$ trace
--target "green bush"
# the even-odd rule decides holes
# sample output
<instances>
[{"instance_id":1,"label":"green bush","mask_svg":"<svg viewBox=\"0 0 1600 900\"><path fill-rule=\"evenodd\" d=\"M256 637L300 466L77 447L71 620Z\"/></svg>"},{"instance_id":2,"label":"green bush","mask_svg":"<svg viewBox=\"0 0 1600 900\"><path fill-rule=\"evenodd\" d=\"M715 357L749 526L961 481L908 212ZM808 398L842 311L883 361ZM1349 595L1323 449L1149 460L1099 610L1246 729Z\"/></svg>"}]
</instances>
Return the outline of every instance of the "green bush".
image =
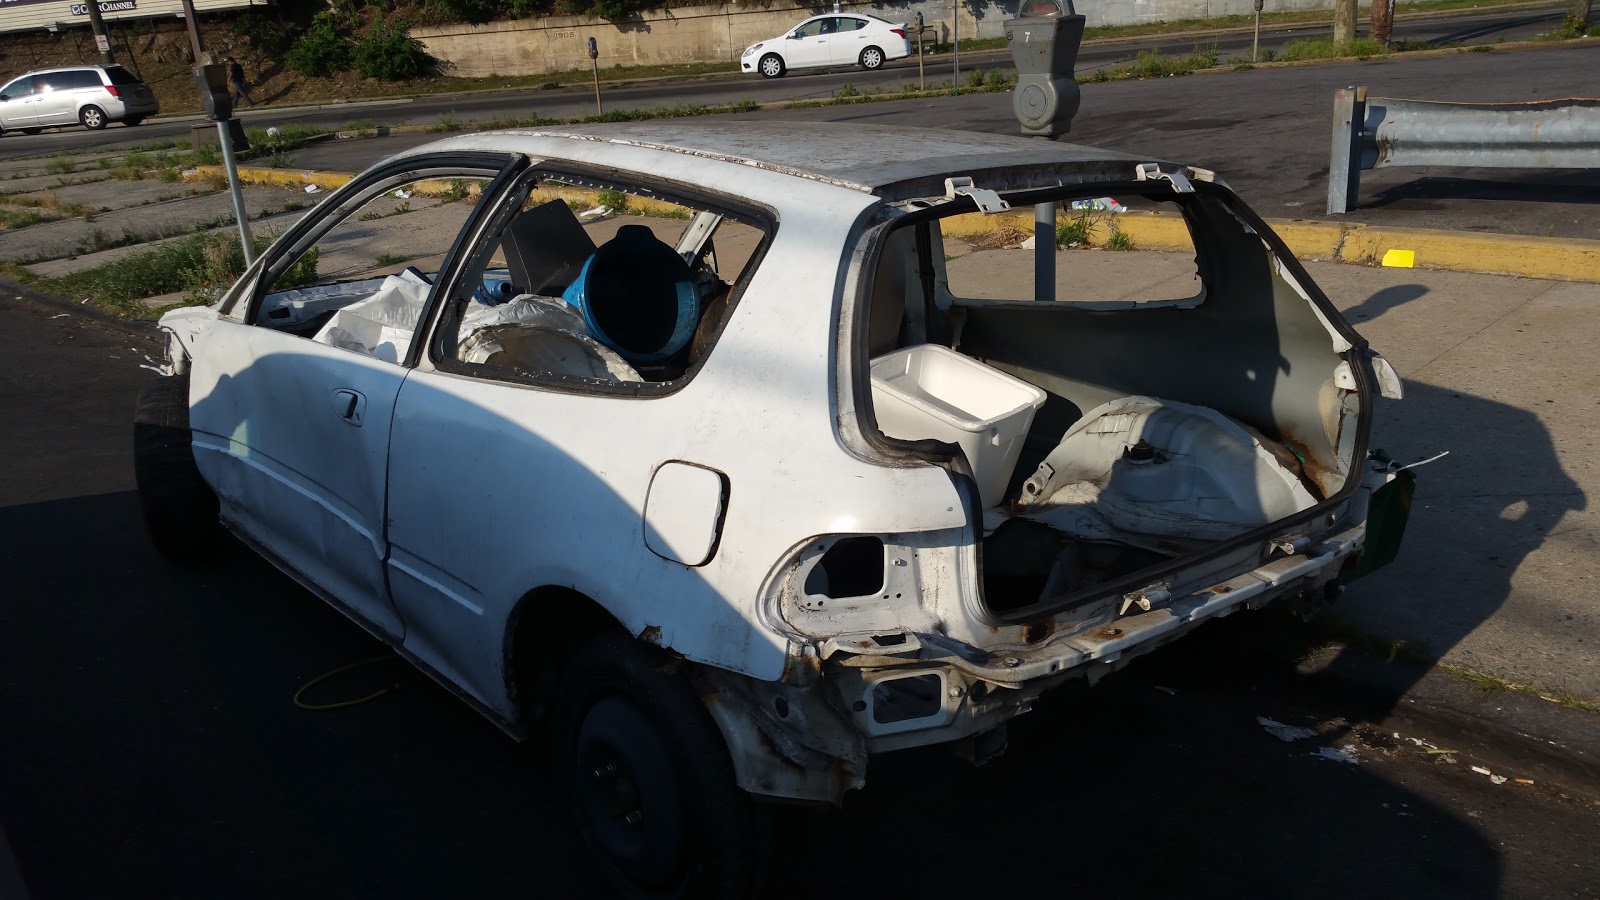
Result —
<instances>
[{"instance_id":1,"label":"green bush","mask_svg":"<svg viewBox=\"0 0 1600 900\"><path fill-rule=\"evenodd\" d=\"M337 19L331 13L323 12L316 15L307 31L284 55L284 64L293 71L309 77L325 76L349 68L352 54L350 42L341 32Z\"/></svg>"},{"instance_id":2,"label":"green bush","mask_svg":"<svg viewBox=\"0 0 1600 900\"><path fill-rule=\"evenodd\" d=\"M410 36L403 20L391 20L378 22L368 34L357 43L353 51L356 68L363 77L389 81L403 81L435 74L437 67L436 60L426 53L421 42Z\"/></svg>"},{"instance_id":3,"label":"green bush","mask_svg":"<svg viewBox=\"0 0 1600 900\"><path fill-rule=\"evenodd\" d=\"M428 0L428 5L436 13L457 20L469 22L483 22L494 18L501 13L503 4L498 0Z\"/></svg>"}]
</instances>

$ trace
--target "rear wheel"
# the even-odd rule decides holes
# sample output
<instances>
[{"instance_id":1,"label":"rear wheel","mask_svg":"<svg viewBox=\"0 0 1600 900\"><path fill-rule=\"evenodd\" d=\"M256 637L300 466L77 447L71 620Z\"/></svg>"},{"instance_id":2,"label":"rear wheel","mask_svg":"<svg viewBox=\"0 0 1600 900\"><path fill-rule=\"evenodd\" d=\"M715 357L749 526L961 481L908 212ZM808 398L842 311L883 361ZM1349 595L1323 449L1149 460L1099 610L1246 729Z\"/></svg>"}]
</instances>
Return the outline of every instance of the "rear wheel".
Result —
<instances>
[{"instance_id":1,"label":"rear wheel","mask_svg":"<svg viewBox=\"0 0 1600 900\"><path fill-rule=\"evenodd\" d=\"M80 110L79 117L80 123L85 127L91 130L99 130L106 127L107 119L105 112L97 106L87 105Z\"/></svg>"},{"instance_id":2,"label":"rear wheel","mask_svg":"<svg viewBox=\"0 0 1600 900\"><path fill-rule=\"evenodd\" d=\"M883 51L875 46L869 46L862 51L859 58L859 62L862 68L870 71L880 69L885 62Z\"/></svg>"},{"instance_id":3,"label":"rear wheel","mask_svg":"<svg viewBox=\"0 0 1600 900\"><path fill-rule=\"evenodd\" d=\"M783 76L786 70L786 65L780 56L774 53L769 53L762 57L759 64L759 70L764 77L775 78Z\"/></svg>"},{"instance_id":4,"label":"rear wheel","mask_svg":"<svg viewBox=\"0 0 1600 900\"><path fill-rule=\"evenodd\" d=\"M719 730L683 674L673 674L670 657L625 635L609 634L593 638L568 665L561 692L564 706L560 736L564 773L579 828L613 893L629 900L677 900L681 898L733 898L748 896L761 870L763 839L750 799L735 784L732 765Z\"/></svg>"},{"instance_id":5,"label":"rear wheel","mask_svg":"<svg viewBox=\"0 0 1600 900\"><path fill-rule=\"evenodd\" d=\"M133 117L130 117L124 120L124 124L129 127L132 127L140 125L144 122L144 117L140 116Z\"/></svg>"},{"instance_id":6,"label":"rear wheel","mask_svg":"<svg viewBox=\"0 0 1600 900\"><path fill-rule=\"evenodd\" d=\"M218 500L202 477L194 459L189 421L189 380L187 376L160 377L143 388L136 404L134 427L134 461L137 490L147 533L160 554L173 562L190 563L206 558L216 550L224 533L218 517Z\"/></svg>"}]
</instances>

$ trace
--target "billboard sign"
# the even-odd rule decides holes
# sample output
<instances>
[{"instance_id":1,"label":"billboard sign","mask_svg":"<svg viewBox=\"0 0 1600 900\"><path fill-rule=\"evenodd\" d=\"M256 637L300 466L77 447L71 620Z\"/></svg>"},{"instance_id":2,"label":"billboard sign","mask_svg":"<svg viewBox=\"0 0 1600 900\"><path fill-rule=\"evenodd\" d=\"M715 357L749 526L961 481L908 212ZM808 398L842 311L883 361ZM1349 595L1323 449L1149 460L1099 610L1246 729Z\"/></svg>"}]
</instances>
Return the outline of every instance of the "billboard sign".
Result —
<instances>
[{"instance_id":1,"label":"billboard sign","mask_svg":"<svg viewBox=\"0 0 1600 900\"><path fill-rule=\"evenodd\" d=\"M88 25L89 3L70 0L0 0L0 33L52 29ZM104 19L108 21L135 19L178 17L183 13L182 0L99 0L98 4ZM204 13L268 5L268 0L193 0L197 12Z\"/></svg>"}]
</instances>

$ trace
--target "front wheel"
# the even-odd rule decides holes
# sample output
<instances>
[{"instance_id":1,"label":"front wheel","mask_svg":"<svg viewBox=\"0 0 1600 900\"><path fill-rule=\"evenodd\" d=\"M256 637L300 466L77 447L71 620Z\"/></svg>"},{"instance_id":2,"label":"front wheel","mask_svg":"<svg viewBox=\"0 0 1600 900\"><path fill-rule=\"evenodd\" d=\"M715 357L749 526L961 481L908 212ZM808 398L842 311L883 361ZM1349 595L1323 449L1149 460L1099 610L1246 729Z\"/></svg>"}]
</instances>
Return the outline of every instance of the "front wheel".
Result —
<instances>
[{"instance_id":1,"label":"front wheel","mask_svg":"<svg viewBox=\"0 0 1600 900\"><path fill-rule=\"evenodd\" d=\"M625 635L611 634L590 640L567 668L562 689L564 708L560 738L567 785L580 831L612 892L630 900L722 899L749 896L763 864L763 835L749 797L736 786L731 762L720 732L684 675L671 672L670 657Z\"/></svg>"},{"instance_id":2,"label":"front wheel","mask_svg":"<svg viewBox=\"0 0 1600 900\"><path fill-rule=\"evenodd\" d=\"M22 129L23 133L27 135L36 135L42 133L43 128L32 127Z\"/></svg>"},{"instance_id":3,"label":"front wheel","mask_svg":"<svg viewBox=\"0 0 1600 900\"><path fill-rule=\"evenodd\" d=\"M761 58L759 65L759 70L764 77L771 78L777 78L783 76L786 70L785 64L781 57L773 53L769 53Z\"/></svg>"},{"instance_id":4,"label":"front wheel","mask_svg":"<svg viewBox=\"0 0 1600 900\"><path fill-rule=\"evenodd\" d=\"M99 130L105 128L107 124L107 118L105 112L97 106L87 105L80 110L79 118L82 125L91 130Z\"/></svg>"},{"instance_id":5,"label":"front wheel","mask_svg":"<svg viewBox=\"0 0 1600 900\"><path fill-rule=\"evenodd\" d=\"M885 59L882 49L870 45L861 52L859 62L862 68L869 71L877 70L883 66Z\"/></svg>"}]
</instances>

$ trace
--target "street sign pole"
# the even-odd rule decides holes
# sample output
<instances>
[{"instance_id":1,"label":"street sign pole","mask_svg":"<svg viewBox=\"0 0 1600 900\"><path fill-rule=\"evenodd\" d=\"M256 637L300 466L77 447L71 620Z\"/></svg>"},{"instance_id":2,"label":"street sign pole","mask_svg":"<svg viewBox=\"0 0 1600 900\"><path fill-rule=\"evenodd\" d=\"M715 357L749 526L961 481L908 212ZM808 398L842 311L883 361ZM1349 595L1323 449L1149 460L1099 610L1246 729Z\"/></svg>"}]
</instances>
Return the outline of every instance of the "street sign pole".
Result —
<instances>
[{"instance_id":1,"label":"street sign pole","mask_svg":"<svg viewBox=\"0 0 1600 900\"><path fill-rule=\"evenodd\" d=\"M107 66L115 64L115 59L111 50L111 46L98 0L90 0L86 5L91 26L102 63Z\"/></svg>"}]
</instances>

